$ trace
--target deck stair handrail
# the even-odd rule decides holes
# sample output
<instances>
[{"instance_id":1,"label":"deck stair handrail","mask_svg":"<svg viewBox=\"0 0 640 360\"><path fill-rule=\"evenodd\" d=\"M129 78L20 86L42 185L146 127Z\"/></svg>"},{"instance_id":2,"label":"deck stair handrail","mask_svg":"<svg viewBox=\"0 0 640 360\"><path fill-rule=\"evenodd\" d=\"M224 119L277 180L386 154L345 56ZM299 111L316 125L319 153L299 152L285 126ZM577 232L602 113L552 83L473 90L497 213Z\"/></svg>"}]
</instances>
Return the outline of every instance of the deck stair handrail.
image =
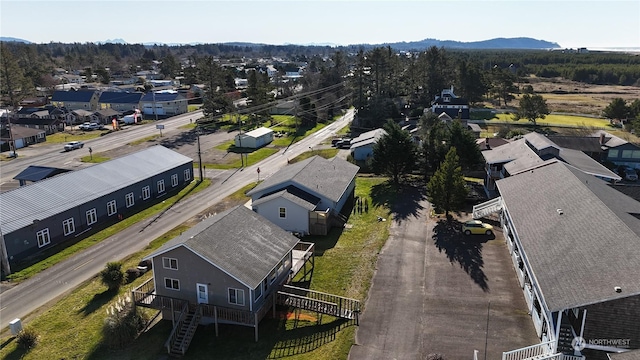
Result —
<instances>
[{"instance_id":1,"label":"deck stair handrail","mask_svg":"<svg viewBox=\"0 0 640 360\"><path fill-rule=\"evenodd\" d=\"M183 324L188 313L189 309L188 303L184 303L177 321L164 345L167 349L167 350L170 355L173 344L177 342L178 337L179 333L179 329L182 329Z\"/></svg>"},{"instance_id":2,"label":"deck stair handrail","mask_svg":"<svg viewBox=\"0 0 640 360\"><path fill-rule=\"evenodd\" d=\"M501 196L496 198L492 199L480 204L473 206L472 215L474 219L478 219L490 214L500 211L503 207L503 202Z\"/></svg>"},{"instance_id":3,"label":"deck stair handrail","mask_svg":"<svg viewBox=\"0 0 640 360\"><path fill-rule=\"evenodd\" d=\"M502 360L529 360L556 359L560 360L561 358L555 357L562 354L555 353L553 348L556 341L552 340L546 342L506 352L503 352Z\"/></svg>"},{"instance_id":4,"label":"deck stair handrail","mask_svg":"<svg viewBox=\"0 0 640 360\"><path fill-rule=\"evenodd\" d=\"M174 354L178 352L183 355L185 354L191 342L199 324L202 317L202 312L201 307L198 306L193 314L193 315L188 323L185 320L181 333L181 340L172 349Z\"/></svg>"},{"instance_id":5,"label":"deck stair handrail","mask_svg":"<svg viewBox=\"0 0 640 360\"><path fill-rule=\"evenodd\" d=\"M336 295L320 292L303 288L296 287L289 285L283 285L277 293L277 303L281 305L286 305L342 318L347 319L358 319L360 308L360 302L355 299L343 297Z\"/></svg>"}]
</instances>

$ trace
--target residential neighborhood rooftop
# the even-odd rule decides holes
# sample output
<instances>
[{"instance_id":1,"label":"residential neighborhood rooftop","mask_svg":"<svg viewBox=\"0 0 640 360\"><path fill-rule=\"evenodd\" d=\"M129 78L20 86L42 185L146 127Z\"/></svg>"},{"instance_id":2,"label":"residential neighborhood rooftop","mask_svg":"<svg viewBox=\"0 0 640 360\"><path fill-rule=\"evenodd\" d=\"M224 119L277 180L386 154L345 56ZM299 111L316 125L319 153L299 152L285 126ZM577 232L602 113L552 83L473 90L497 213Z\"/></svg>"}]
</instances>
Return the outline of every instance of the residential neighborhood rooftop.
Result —
<instances>
[{"instance_id":1,"label":"residential neighborhood rooftop","mask_svg":"<svg viewBox=\"0 0 640 360\"><path fill-rule=\"evenodd\" d=\"M624 297L640 294L640 203L610 187L608 183L556 160L547 165L500 180L496 183L513 222L525 254L532 268L544 299L550 311L557 311ZM620 287L622 292L616 292L615 287Z\"/></svg>"},{"instance_id":2,"label":"residential neighborhood rooftop","mask_svg":"<svg viewBox=\"0 0 640 360\"><path fill-rule=\"evenodd\" d=\"M5 192L0 193L0 203L3 209L0 213L0 221L3 233L8 233L66 210L73 208L90 200L99 198L114 191L158 173L192 161L192 159L159 145L157 145L135 153L75 171L63 174Z\"/></svg>"},{"instance_id":3,"label":"residential neighborhood rooftop","mask_svg":"<svg viewBox=\"0 0 640 360\"><path fill-rule=\"evenodd\" d=\"M177 237L169 241L145 259L150 259L177 247L184 246L210 263L250 288L256 288L270 271L274 269L284 256L290 252L300 240L253 211L243 206L239 206L204 220Z\"/></svg>"},{"instance_id":4,"label":"residential neighborhood rooftop","mask_svg":"<svg viewBox=\"0 0 640 360\"><path fill-rule=\"evenodd\" d=\"M250 195L260 191L267 190L278 185L289 182L303 189L312 189L317 193L322 194L332 201L337 202L345 191L352 180L359 170L359 167L340 158L336 157L328 160L316 155L308 159L287 166L266 179L246 194ZM326 175L331 173L331 177Z\"/></svg>"}]
</instances>

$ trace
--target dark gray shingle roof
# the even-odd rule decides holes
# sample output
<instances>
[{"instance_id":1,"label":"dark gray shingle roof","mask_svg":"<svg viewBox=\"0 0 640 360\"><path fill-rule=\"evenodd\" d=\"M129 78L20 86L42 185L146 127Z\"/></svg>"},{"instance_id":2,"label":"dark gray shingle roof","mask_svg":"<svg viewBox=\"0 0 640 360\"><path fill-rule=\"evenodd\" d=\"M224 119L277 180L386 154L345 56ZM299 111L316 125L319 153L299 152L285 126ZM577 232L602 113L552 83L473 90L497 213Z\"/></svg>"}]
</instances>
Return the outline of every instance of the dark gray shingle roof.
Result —
<instances>
[{"instance_id":1,"label":"dark gray shingle roof","mask_svg":"<svg viewBox=\"0 0 640 360\"><path fill-rule=\"evenodd\" d=\"M159 145L135 153L79 170L63 174L2 193L0 193L0 203L2 207L0 214L0 223L2 227L2 232L6 234L33 223L34 220L41 220L75 207L140 181L178 166L192 162L192 159Z\"/></svg>"},{"instance_id":2,"label":"dark gray shingle roof","mask_svg":"<svg viewBox=\"0 0 640 360\"><path fill-rule=\"evenodd\" d=\"M307 192L319 194L333 201L338 201L353 179L357 174L359 167L346 161L336 157L329 160L323 158L319 156L315 156L297 163L286 166L265 180L246 194L250 195L263 191L276 191L282 185L290 181L294 183L297 187Z\"/></svg>"},{"instance_id":3,"label":"dark gray shingle roof","mask_svg":"<svg viewBox=\"0 0 640 360\"><path fill-rule=\"evenodd\" d=\"M183 246L221 269L250 288L256 288L262 281L294 247L300 240L269 221L260 215L243 206L239 206L204 220L181 235L169 241L154 253L146 258L151 258L164 253L178 246Z\"/></svg>"},{"instance_id":4,"label":"dark gray shingle roof","mask_svg":"<svg viewBox=\"0 0 640 360\"><path fill-rule=\"evenodd\" d=\"M640 220L634 216L640 214L640 203L608 186L606 182L559 162L553 162L545 166L497 181L497 186L515 226L515 230L522 244L523 252L531 266L549 310L556 311L614 299L640 293ZM621 294L614 291L615 285L622 288Z\"/></svg>"},{"instance_id":5,"label":"dark gray shingle roof","mask_svg":"<svg viewBox=\"0 0 640 360\"><path fill-rule=\"evenodd\" d=\"M315 210L317 206L320 201L320 198L308 193L293 186L289 186L284 189L273 192L275 193L266 194L259 199L253 202L252 205L259 205L266 202L278 197L281 197L310 211Z\"/></svg>"}]
</instances>

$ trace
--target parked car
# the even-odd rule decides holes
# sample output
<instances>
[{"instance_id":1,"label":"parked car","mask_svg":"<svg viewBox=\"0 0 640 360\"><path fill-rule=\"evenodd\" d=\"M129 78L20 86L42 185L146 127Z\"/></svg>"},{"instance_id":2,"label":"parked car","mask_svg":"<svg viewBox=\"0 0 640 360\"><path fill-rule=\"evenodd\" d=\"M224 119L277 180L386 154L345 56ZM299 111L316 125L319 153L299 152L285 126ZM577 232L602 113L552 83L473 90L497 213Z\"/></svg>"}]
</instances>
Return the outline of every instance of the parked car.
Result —
<instances>
[{"instance_id":1,"label":"parked car","mask_svg":"<svg viewBox=\"0 0 640 360\"><path fill-rule=\"evenodd\" d=\"M619 175L624 176L624 180L631 181L637 181L638 179L638 175L635 169L629 166L623 166L622 169L623 175L621 174Z\"/></svg>"},{"instance_id":2,"label":"parked car","mask_svg":"<svg viewBox=\"0 0 640 360\"><path fill-rule=\"evenodd\" d=\"M482 235L487 235L489 236L493 234L493 226L489 224L484 223L478 220L472 220L464 223L462 230L465 235L477 234Z\"/></svg>"},{"instance_id":3,"label":"parked car","mask_svg":"<svg viewBox=\"0 0 640 360\"><path fill-rule=\"evenodd\" d=\"M64 145L64 150L67 151L71 151L73 150L82 148L84 146L83 142L79 141L73 141Z\"/></svg>"},{"instance_id":4,"label":"parked car","mask_svg":"<svg viewBox=\"0 0 640 360\"><path fill-rule=\"evenodd\" d=\"M91 123L90 122L86 122L84 123L79 125L78 128L81 130L90 130L89 128Z\"/></svg>"},{"instance_id":5,"label":"parked car","mask_svg":"<svg viewBox=\"0 0 640 360\"><path fill-rule=\"evenodd\" d=\"M351 139L349 138L345 138L341 140L337 142L336 142L335 146L339 149L349 149L351 146Z\"/></svg>"}]
</instances>

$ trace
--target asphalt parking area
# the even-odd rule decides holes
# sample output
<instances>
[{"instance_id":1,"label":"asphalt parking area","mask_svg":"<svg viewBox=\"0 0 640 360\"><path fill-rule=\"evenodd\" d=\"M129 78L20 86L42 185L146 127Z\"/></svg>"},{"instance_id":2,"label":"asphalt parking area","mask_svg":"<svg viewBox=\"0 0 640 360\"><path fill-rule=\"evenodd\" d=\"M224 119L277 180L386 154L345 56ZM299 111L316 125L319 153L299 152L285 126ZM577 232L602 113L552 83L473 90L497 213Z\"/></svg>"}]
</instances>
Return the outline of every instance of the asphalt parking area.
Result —
<instances>
[{"instance_id":1,"label":"asphalt parking area","mask_svg":"<svg viewBox=\"0 0 640 360\"><path fill-rule=\"evenodd\" d=\"M356 333L356 343L351 350L349 359L426 359L429 354L440 353L447 359L472 359L474 350L478 350L479 359L500 359L503 352L535 344L538 340L530 318L500 229L496 227L494 236L477 235L467 236L460 233L460 223L470 219L469 215L463 214L453 226L429 217L429 204L422 200L417 211L404 211L412 215L393 223L390 237L380 255L369 296Z\"/></svg>"}]
</instances>

